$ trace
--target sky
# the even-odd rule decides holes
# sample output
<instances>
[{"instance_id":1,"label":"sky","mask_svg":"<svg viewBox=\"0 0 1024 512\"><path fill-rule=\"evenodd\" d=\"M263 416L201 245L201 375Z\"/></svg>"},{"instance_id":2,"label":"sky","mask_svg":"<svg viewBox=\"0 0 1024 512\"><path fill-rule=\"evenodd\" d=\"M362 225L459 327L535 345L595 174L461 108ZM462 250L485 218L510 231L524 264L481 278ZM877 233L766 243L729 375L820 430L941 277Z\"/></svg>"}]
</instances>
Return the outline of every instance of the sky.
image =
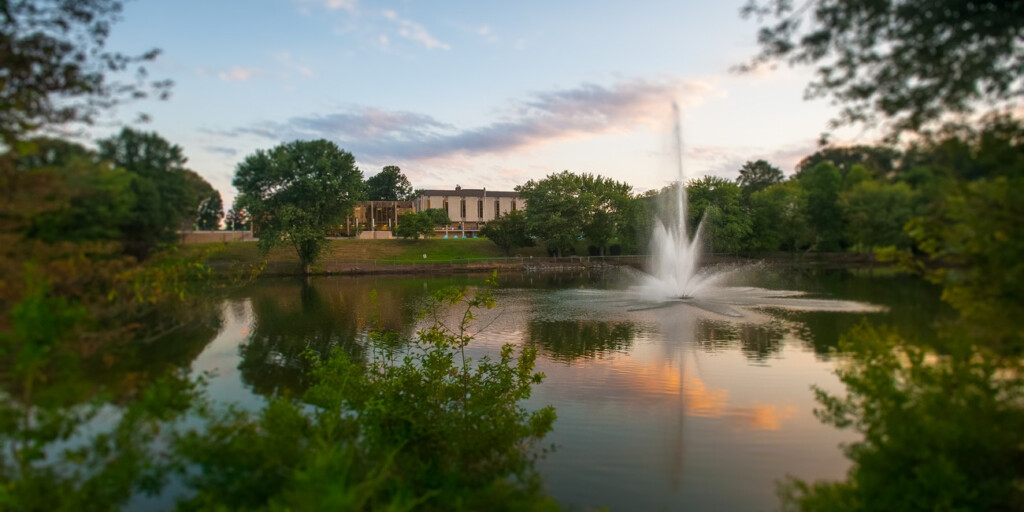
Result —
<instances>
[{"instance_id":1,"label":"sky","mask_svg":"<svg viewBox=\"0 0 1024 512\"><path fill-rule=\"evenodd\" d=\"M677 177L672 138L673 101L681 107L685 177L712 175L734 179L745 160L765 159L791 174L797 161L816 150L817 139L837 110L825 100L805 101L802 92L812 76L810 70L782 67L742 75L731 70L756 54L757 21L741 19L740 10L746 0L694 1L451 1L447 2L343 0L134 0L126 3L122 21L114 26L107 48L133 54L159 47L163 54L149 66L149 77L174 80L171 99L121 106L114 123L92 129L94 138L113 132L118 123L130 124L141 110L152 120L132 127L157 132L184 149L188 165L220 191L228 208L236 192L230 183L237 164L254 151L294 140L327 139L353 154L366 178L388 165L398 165L416 188L481 188L502 190L564 170L598 174L631 184L637 192L664 186Z\"/></svg>"}]
</instances>

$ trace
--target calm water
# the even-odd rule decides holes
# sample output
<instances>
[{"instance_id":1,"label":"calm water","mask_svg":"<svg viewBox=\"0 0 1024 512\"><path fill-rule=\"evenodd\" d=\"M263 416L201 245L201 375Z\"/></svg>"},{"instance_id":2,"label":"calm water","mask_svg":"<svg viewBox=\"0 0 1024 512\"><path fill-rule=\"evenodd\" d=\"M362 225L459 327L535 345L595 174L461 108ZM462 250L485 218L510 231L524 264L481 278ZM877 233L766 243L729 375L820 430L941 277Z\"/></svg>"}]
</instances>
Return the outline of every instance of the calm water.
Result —
<instances>
[{"instance_id":1,"label":"calm water","mask_svg":"<svg viewBox=\"0 0 1024 512\"><path fill-rule=\"evenodd\" d=\"M760 268L736 277L743 285L804 292L813 312L785 303L768 307L734 306L724 315L722 308L644 304L624 291L629 281L624 275L524 276L503 279L497 294L498 308L481 315L473 356L495 353L503 343L530 344L539 348L538 369L548 376L530 399L530 406L554 405L559 418L546 442L554 446L538 464L550 495L577 510L606 506L616 510L676 510L681 509L756 510L776 508L775 481L787 475L813 479L839 479L849 467L838 446L852 437L816 421L812 384L830 391L843 391L832 371L841 358L832 352L841 334L860 322L890 325L908 336L926 341L934 335L931 325L941 312L936 290L916 280L891 277L858 277L845 273L800 273ZM361 341L378 310L384 326L410 334L416 331L415 305L431 292L449 284L478 285L483 278L334 277L303 280L267 279L240 291L221 304L220 329L192 362L193 369L216 372L208 391L213 398L257 408L270 393L300 394L307 384L302 352L308 348L324 352L337 344L358 355ZM857 301L832 308L826 300Z\"/></svg>"}]
</instances>

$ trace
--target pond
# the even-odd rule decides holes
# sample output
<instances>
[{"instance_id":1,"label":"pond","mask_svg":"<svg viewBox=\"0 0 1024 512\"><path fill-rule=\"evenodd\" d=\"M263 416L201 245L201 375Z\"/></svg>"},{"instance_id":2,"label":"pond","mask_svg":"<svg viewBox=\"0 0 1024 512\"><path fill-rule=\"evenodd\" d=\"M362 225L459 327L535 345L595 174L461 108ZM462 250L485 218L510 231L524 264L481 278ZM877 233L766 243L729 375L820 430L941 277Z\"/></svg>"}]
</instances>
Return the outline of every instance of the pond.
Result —
<instances>
[{"instance_id":1,"label":"pond","mask_svg":"<svg viewBox=\"0 0 1024 512\"><path fill-rule=\"evenodd\" d=\"M495 354L503 343L529 344L538 348L538 369L547 375L529 400L528 407L555 406L558 419L537 465L549 494L562 504L578 509L609 507L614 510L681 509L756 510L777 508L776 482L787 475L808 479L841 479L849 466L839 447L853 436L817 421L812 384L835 393L844 389L832 372L843 356L834 350L842 333L862 322L892 327L911 339L926 341L934 337L933 323L943 312L937 289L912 278L756 267L732 277L745 287L759 287L754 300L734 301L728 309L707 304L647 304L626 292L631 276L615 271L598 274L505 276L496 292L497 307L479 316L471 356ZM431 292L450 285L479 286L484 277L405 277L327 277L307 279L265 279L235 293L221 303L221 328L192 363L193 370L215 372L207 390L213 399L257 408L272 394L300 395L309 384L303 352L308 349L325 352L338 344L357 356L367 331L377 323L410 336L423 324L415 315L417 304ZM762 290L803 291L799 298Z\"/></svg>"}]
</instances>

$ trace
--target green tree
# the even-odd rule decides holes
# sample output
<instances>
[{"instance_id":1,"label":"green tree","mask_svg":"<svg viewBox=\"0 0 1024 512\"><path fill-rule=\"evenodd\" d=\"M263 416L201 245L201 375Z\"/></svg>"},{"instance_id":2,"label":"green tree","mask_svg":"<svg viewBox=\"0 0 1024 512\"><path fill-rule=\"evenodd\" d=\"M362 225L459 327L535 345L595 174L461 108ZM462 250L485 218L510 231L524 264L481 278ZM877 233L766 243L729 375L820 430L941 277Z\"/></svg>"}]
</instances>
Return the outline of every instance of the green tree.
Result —
<instances>
[{"instance_id":1,"label":"green tree","mask_svg":"<svg viewBox=\"0 0 1024 512\"><path fill-rule=\"evenodd\" d=\"M889 184L873 180L866 180L841 193L840 204L849 234L850 241L867 250L876 247L891 246L908 247L910 242L903 228L913 216L914 195L909 185L902 183Z\"/></svg>"},{"instance_id":2,"label":"green tree","mask_svg":"<svg viewBox=\"0 0 1024 512\"><path fill-rule=\"evenodd\" d=\"M866 170L879 177L886 177L896 171L898 162L901 155L900 151L886 146L856 145L845 147L826 147L802 159L797 165L796 177L823 162L827 162L835 166L843 177L856 165L862 165Z\"/></svg>"},{"instance_id":3,"label":"green tree","mask_svg":"<svg viewBox=\"0 0 1024 512\"><path fill-rule=\"evenodd\" d=\"M104 50L112 24L119 20L123 3L115 0L92 0L81 2L70 2L59 0L4 0L0 5L0 61L0 76L4 76L0 96L0 138L9 148L25 134L46 127L55 127L71 122L90 122L117 103L142 97L154 92L164 98L169 93L170 81L142 81L145 77L144 62L154 60L160 52L153 50L136 56ZM108 75L129 69L138 70L139 81L132 83L112 81Z\"/></svg>"},{"instance_id":4,"label":"green tree","mask_svg":"<svg viewBox=\"0 0 1024 512\"><path fill-rule=\"evenodd\" d=\"M584 173L581 177L582 182L581 205L584 210L584 222L582 226L582 233L585 238L598 248L600 255L604 257L608 244L619 235L619 229L623 222L623 215L631 196L632 187L627 183L615 181L609 178Z\"/></svg>"},{"instance_id":5,"label":"green tree","mask_svg":"<svg viewBox=\"0 0 1024 512\"><path fill-rule=\"evenodd\" d=\"M229 209L225 216L225 228L232 231L243 230L248 230L251 228L250 224L250 220L248 215L244 208L237 208L237 203L235 207Z\"/></svg>"},{"instance_id":6,"label":"green tree","mask_svg":"<svg viewBox=\"0 0 1024 512\"><path fill-rule=\"evenodd\" d=\"M745 239L750 235L752 222L749 214L744 209L742 203L742 191L738 185L723 178L712 176L707 176L699 179L690 181L687 185L687 193L689 209L688 213L691 226L691 232L695 232L700 223L704 223L704 239L712 252L735 252L741 250Z\"/></svg>"},{"instance_id":7,"label":"green tree","mask_svg":"<svg viewBox=\"0 0 1024 512\"><path fill-rule=\"evenodd\" d=\"M447 211L447 210L440 208L433 208L422 211L425 214L430 218L433 226L444 226L452 224Z\"/></svg>"},{"instance_id":8,"label":"green tree","mask_svg":"<svg viewBox=\"0 0 1024 512\"><path fill-rule=\"evenodd\" d=\"M434 222L431 214L424 212L410 212L400 216L398 225L394 233L401 238L406 238L417 239L421 236L425 237L434 233Z\"/></svg>"},{"instance_id":9,"label":"green tree","mask_svg":"<svg viewBox=\"0 0 1024 512\"><path fill-rule=\"evenodd\" d=\"M841 176L837 168L829 162L822 162L799 174L798 178L802 186L807 193L807 209L805 214L814 235L814 248L819 251L836 251L841 249L843 244L844 226L841 210L839 204L839 195L842 185Z\"/></svg>"},{"instance_id":10,"label":"green tree","mask_svg":"<svg viewBox=\"0 0 1024 512\"><path fill-rule=\"evenodd\" d=\"M525 213L521 211L512 211L486 223L479 233L484 236L503 249L507 256L511 256L513 250L520 247L529 247L533 245L533 239L528 233Z\"/></svg>"},{"instance_id":11,"label":"green tree","mask_svg":"<svg viewBox=\"0 0 1024 512\"><path fill-rule=\"evenodd\" d=\"M365 185L367 199L373 201L406 201L414 199L413 189L407 177L403 174L398 166L384 166L381 172L367 179Z\"/></svg>"},{"instance_id":12,"label":"green tree","mask_svg":"<svg viewBox=\"0 0 1024 512\"><path fill-rule=\"evenodd\" d=\"M201 198L198 206L197 217L197 224L200 230L216 230L220 229L221 221L224 217L223 204L220 193L216 190L212 190L207 196Z\"/></svg>"},{"instance_id":13,"label":"green tree","mask_svg":"<svg viewBox=\"0 0 1024 512\"><path fill-rule=\"evenodd\" d=\"M816 66L816 78L806 90L809 97L830 96L843 107L836 123L889 121L894 132L907 129L916 130L946 114L972 112L980 105L1019 100L1024 88L1019 72L1024 63L1024 47L1019 43L1024 27L1024 2L999 0L975 1L914 0L910 1L822 0L799 4L786 0L754 0L743 10L744 16L771 17L775 20L762 28L757 36L762 50L747 68L781 60L792 64Z\"/></svg>"},{"instance_id":14,"label":"green tree","mask_svg":"<svg viewBox=\"0 0 1024 512\"><path fill-rule=\"evenodd\" d=\"M568 252L583 236L584 215L587 210L581 196L583 189L583 181L580 176L568 171L552 174L540 181L530 180L526 184L515 187L527 204L526 221L529 232L535 235L545 244L549 251L555 251L559 257Z\"/></svg>"},{"instance_id":15,"label":"green tree","mask_svg":"<svg viewBox=\"0 0 1024 512\"><path fill-rule=\"evenodd\" d=\"M808 221L805 215L807 208L807 193L796 179L771 186L750 196L750 206L752 225L749 245L753 250L766 251L784 250L793 251L810 245L813 239Z\"/></svg>"},{"instance_id":16,"label":"green tree","mask_svg":"<svg viewBox=\"0 0 1024 512\"><path fill-rule=\"evenodd\" d=\"M758 160L745 162L739 171L739 175L736 180L737 184L741 187L745 198L756 192L764 189L772 185L783 182L785 177L781 169L772 165L764 160Z\"/></svg>"},{"instance_id":17,"label":"green tree","mask_svg":"<svg viewBox=\"0 0 1024 512\"><path fill-rule=\"evenodd\" d=\"M179 146L172 144L153 132L141 132L125 127L118 135L99 141L99 157L133 174L132 191L136 199L130 217L122 227L125 252L141 260L147 258L153 249L161 245L173 244L177 239L177 231L181 226L190 224L194 214L194 199L188 175L183 166L187 160Z\"/></svg>"},{"instance_id":18,"label":"green tree","mask_svg":"<svg viewBox=\"0 0 1024 512\"><path fill-rule=\"evenodd\" d=\"M268 151L258 150L238 165L233 183L239 192L236 208L244 208L251 217L258 232L260 248L265 252L276 246L290 243L295 249L304 273L308 274L325 246L327 230L341 223L351 212L355 201L361 194L362 176L352 155L326 140L311 141L298 141L282 144Z\"/></svg>"},{"instance_id":19,"label":"green tree","mask_svg":"<svg viewBox=\"0 0 1024 512\"><path fill-rule=\"evenodd\" d=\"M195 171L185 169L186 178L188 182L191 205L193 216L187 219L181 229L188 229L215 230L219 228L220 220L224 216L222 200L218 191Z\"/></svg>"}]
</instances>

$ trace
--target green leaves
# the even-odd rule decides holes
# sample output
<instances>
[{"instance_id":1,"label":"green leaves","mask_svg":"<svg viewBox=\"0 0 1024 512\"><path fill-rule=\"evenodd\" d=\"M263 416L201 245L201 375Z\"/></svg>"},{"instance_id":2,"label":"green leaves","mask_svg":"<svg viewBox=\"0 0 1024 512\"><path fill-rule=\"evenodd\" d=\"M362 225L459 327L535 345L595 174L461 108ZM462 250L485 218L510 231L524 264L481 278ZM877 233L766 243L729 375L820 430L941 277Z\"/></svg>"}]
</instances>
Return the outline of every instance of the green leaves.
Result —
<instances>
[{"instance_id":1,"label":"green leaves","mask_svg":"<svg viewBox=\"0 0 1024 512\"><path fill-rule=\"evenodd\" d=\"M466 358L463 350L472 340L469 330L476 309L493 307L494 299L486 288L471 295L461 288L446 288L435 293L421 314L434 320L409 341L381 330L368 336L366 359L355 359L339 348L323 359L308 351L314 383L303 396L307 406L288 399L275 399L257 414L230 409L222 413L209 412L210 427L182 435L176 444L178 453L202 469L188 478L197 495L181 504L184 508L206 508L290 510L340 507L344 509L445 510L514 509L553 505L543 498L532 468L531 446L549 432L556 417L551 406L530 412L520 404L544 376L534 371L535 350L505 345L496 359L485 357L475 362Z\"/></svg>"},{"instance_id":2,"label":"green leaves","mask_svg":"<svg viewBox=\"0 0 1024 512\"><path fill-rule=\"evenodd\" d=\"M977 1L914 0L910 1L821 0L797 5L789 0L750 1L743 15L774 19L762 26L757 37L762 51L741 69L751 70L775 62L816 66L817 78L807 86L807 97L832 97L843 109L833 125L883 121L890 121L890 133L895 136L905 130L918 130L950 113L971 113L983 105L998 105L1002 100L1017 101L1024 92L1019 76L1024 57L1019 39L1024 28L1024 2L999 0Z\"/></svg>"},{"instance_id":3,"label":"green leaves","mask_svg":"<svg viewBox=\"0 0 1024 512\"><path fill-rule=\"evenodd\" d=\"M269 151L258 150L238 165L233 183L240 193L236 201L235 210L245 209L259 233L260 247L266 251L275 246L290 244L295 248L304 272L308 273L322 251L328 230L341 224L351 211L362 190L362 174L355 166L354 156L325 140L297 141L280 145Z\"/></svg>"}]
</instances>

